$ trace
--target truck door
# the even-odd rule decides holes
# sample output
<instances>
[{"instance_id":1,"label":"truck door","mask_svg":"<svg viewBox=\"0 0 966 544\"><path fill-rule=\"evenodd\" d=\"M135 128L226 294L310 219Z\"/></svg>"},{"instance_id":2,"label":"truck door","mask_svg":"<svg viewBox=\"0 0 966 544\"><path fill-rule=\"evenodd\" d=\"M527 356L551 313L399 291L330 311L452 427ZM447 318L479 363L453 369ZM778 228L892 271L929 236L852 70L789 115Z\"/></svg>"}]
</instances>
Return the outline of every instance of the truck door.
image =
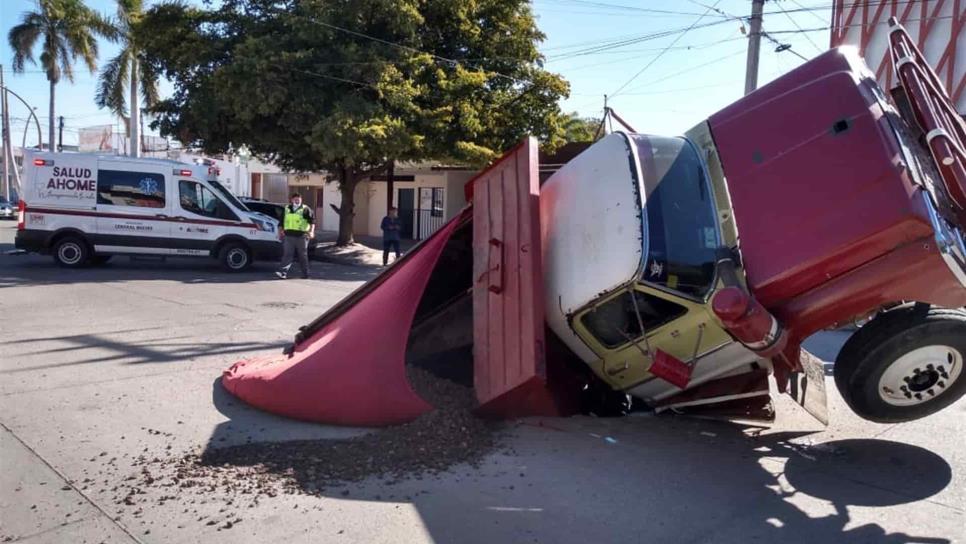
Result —
<instances>
[{"instance_id":1,"label":"truck door","mask_svg":"<svg viewBox=\"0 0 966 544\"><path fill-rule=\"evenodd\" d=\"M658 350L688 364L733 341L715 322L703 303L687 299L647 285L638 285L620 291L579 315L575 324L576 331L600 358L595 369L598 375L616 389L626 390L652 377L649 372ZM701 374L705 371L695 366L696 373Z\"/></svg>"},{"instance_id":2,"label":"truck door","mask_svg":"<svg viewBox=\"0 0 966 544\"><path fill-rule=\"evenodd\" d=\"M163 171L143 164L102 163L97 175L97 233L95 237L95 251L106 253L167 254L171 252L170 229L170 200L166 185L166 177Z\"/></svg>"},{"instance_id":3,"label":"truck door","mask_svg":"<svg viewBox=\"0 0 966 544\"><path fill-rule=\"evenodd\" d=\"M177 199L171 236L177 240L177 253L184 255L208 255L219 238L223 235L233 231L239 234L245 234L245 232L233 227L233 223L240 223L240 218L210 189L200 182L180 177L177 181Z\"/></svg>"}]
</instances>

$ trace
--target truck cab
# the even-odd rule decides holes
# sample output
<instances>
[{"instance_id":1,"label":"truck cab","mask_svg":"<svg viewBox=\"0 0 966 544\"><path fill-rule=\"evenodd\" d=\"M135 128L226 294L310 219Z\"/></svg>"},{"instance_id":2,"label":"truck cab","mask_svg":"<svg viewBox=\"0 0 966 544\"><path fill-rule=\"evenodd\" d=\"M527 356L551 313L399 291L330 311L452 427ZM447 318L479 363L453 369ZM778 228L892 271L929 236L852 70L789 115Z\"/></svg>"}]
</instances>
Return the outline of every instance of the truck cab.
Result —
<instances>
[{"instance_id":1,"label":"truck cab","mask_svg":"<svg viewBox=\"0 0 966 544\"><path fill-rule=\"evenodd\" d=\"M836 383L852 409L874 421L903 421L934 412L966 394L966 380L961 379L966 343L966 254L958 171L943 172L966 157L936 155L918 115L902 113L886 98L862 60L849 47L830 51L717 113L682 138L620 133L608 135L554 174L540 190L546 277L546 311L551 329L607 386L657 406L692 390L739 375L773 370L781 388L788 388L795 375L812 374L812 383L824 381L822 367L800 346L809 335L862 318L873 318L846 346L836 362ZM933 131L931 135L966 135L958 115L950 128ZM942 107L942 93L919 108ZM765 386L760 381L739 394L753 395Z\"/></svg>"}]
</instances>

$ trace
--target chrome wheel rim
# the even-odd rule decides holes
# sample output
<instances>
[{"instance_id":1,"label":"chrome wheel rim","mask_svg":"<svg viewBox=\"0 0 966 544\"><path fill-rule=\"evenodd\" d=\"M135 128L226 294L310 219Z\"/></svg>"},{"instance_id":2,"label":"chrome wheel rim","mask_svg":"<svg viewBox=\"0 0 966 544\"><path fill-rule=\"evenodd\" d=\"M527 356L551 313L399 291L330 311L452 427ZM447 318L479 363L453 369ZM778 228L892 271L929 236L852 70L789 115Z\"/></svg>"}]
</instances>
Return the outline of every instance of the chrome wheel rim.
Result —
<instances>
[{"instance_id":1,"label":"chrome wheel rim","mask_svg":"<svg viewBox=\"0 0 966 544\"><path fill-rule=\"evenodd\" d=\"M78 244L72 242L61 244L58 248L58 259L65 264L72 265L78 264L82 260L83 252L81 248Z\"/></svg>"},{"instance_id":2,"label":"chrome wheel rim","mask_svg":"<svg viewBox=\"0 0 966 544\"><path fill-rule=\"evenodd\" d=\"M912 406L928 402L944 394L961 376L964 359L963 355L958 349L943 345L932 345L915 349L898 358L889 365L879 380L878 391L883 401L894 406Z\"/></svg>"},{"instance_id":3,"label":"chrome wheel rim","mask_svg":"<svg viewBox=\"0 0 966 544\"><path fill-rule=\"evenodd\" d=\"M234 249L230 250L227 256L227 264L233 269L239 269L244 267L248 261L248 256L246 252L238 247Z\"/></svg>"}]
</instances>

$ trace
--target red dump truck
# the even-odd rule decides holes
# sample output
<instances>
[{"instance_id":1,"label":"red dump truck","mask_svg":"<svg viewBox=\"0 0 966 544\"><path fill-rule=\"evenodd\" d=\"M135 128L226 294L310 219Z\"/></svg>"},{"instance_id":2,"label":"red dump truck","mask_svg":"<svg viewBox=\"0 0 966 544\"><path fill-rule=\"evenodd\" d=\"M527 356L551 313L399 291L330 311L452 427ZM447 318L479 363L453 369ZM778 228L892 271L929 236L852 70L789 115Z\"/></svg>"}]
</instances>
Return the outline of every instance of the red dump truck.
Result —
<instances>
[{"instance_id":1,"label":"red dump truck","mask_svg":"<svg viewBox=\"0 0 966 544\"><path fill-rule=\"evenodd\" d=\"M389 269L297 333L294 344L281 355L241 361L226 371L222 381L230 391L257 407L295 418L347 425L385 425L405 422L432 408L406 382L407 363L474 387L481 413L503 417L571 413L584 408L600 413L623 412L633 403L651 408L761 419L770 417L769 376L820 420L826 421L823 363L802 349L803 340L819 331L864 319L865 325L849 339L834 363L834 382L850 407L863 418L884 423L916 419L946 407L966 393L966 311L966 126L937 78L905 31L893 20L892 51L900 86L887 98L854 49L833 49L715 114L680 138L618 132L604 137L540 184L536 143L528 139L466 185L469 207Z\"/></svg>"}]
</instances>

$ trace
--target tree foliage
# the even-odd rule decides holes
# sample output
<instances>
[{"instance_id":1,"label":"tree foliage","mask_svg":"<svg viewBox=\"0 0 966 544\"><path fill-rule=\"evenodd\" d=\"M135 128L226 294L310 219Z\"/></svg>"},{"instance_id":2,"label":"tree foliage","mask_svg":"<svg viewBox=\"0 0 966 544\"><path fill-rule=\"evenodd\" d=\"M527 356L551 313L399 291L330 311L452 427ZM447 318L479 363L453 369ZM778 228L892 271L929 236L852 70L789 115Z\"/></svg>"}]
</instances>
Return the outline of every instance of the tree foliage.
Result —
<instances>
[{"instance_id":1,"label":"tree foliage","mask_svg":"<svg viewBox=\"0 0 966 544\"><path fill-rule=\"evenodd\" d=\"M14 73L22 73L28 64L36 65L38 60L34 55L34 47L40 42L39 62L46 75L50 88L49 134L50 149L54 149L55 87L63 79L74 82L74 64L80 60L93 74L97 67L98 48L97 39L99 35L115 40L117 34L109 21L87 7L82 0L37 0L37 10L22 13L20 22L8 31L8 41L13 53L12 66Z\"/></svg>"},{"instance_id":2,"label":"tree foliage","mask_svg":"<svg viewBox=\"0 0 966 544\"><path fill-rule=\"evenodd\" d=\"M581 117L576 111L566 115L561 125L563 130L563 135L562 137L565 142L593 142L602 122L599 118Z\"/></svg>"},{"instance_id":3,"label":"tree foliage","mask_svg":"<svg viewBox=\"0 0 966 544\"><path fill-rule=\"evenodd\" d=\"M216 9L205 10L180 4L163 4L149 10L139 26L148 62L175 82L175 95L153 107L161 132L210 152L221 152L244 145L255 154L294 171L327 171L339 181L342 199L339 243L352 242L353 191L360 180L387 167L389 160L449 159L481 166L528 133L554 146L563 142L562 117L556 102L569 91L563 79L544 70L537 45L541 38L527 0L226 0Z\"/></svg>"},{"instance_id":4,"label":"tree foliage","mask_svg":"<svg viewBox=\"0 0 966 544\"><path fill-rule=\"evenodd\" d=\"M133 30L143 15L144 8L143 0L116 0L118 5L114 25L116 34L121 44L121 51L106 63L100 72L95 102L99 107L107 109L119 117L125 117L128 112L128 90L132 88L139 91L147 109L153 106L159 101L158 86L158 73L152 69L152 65L143 62L143 52L138 43ZM136 81L131 81L130 69L135 59L139 64ZM139 107L136 103L131 107Z\"/></svg>"}]
</instances>

